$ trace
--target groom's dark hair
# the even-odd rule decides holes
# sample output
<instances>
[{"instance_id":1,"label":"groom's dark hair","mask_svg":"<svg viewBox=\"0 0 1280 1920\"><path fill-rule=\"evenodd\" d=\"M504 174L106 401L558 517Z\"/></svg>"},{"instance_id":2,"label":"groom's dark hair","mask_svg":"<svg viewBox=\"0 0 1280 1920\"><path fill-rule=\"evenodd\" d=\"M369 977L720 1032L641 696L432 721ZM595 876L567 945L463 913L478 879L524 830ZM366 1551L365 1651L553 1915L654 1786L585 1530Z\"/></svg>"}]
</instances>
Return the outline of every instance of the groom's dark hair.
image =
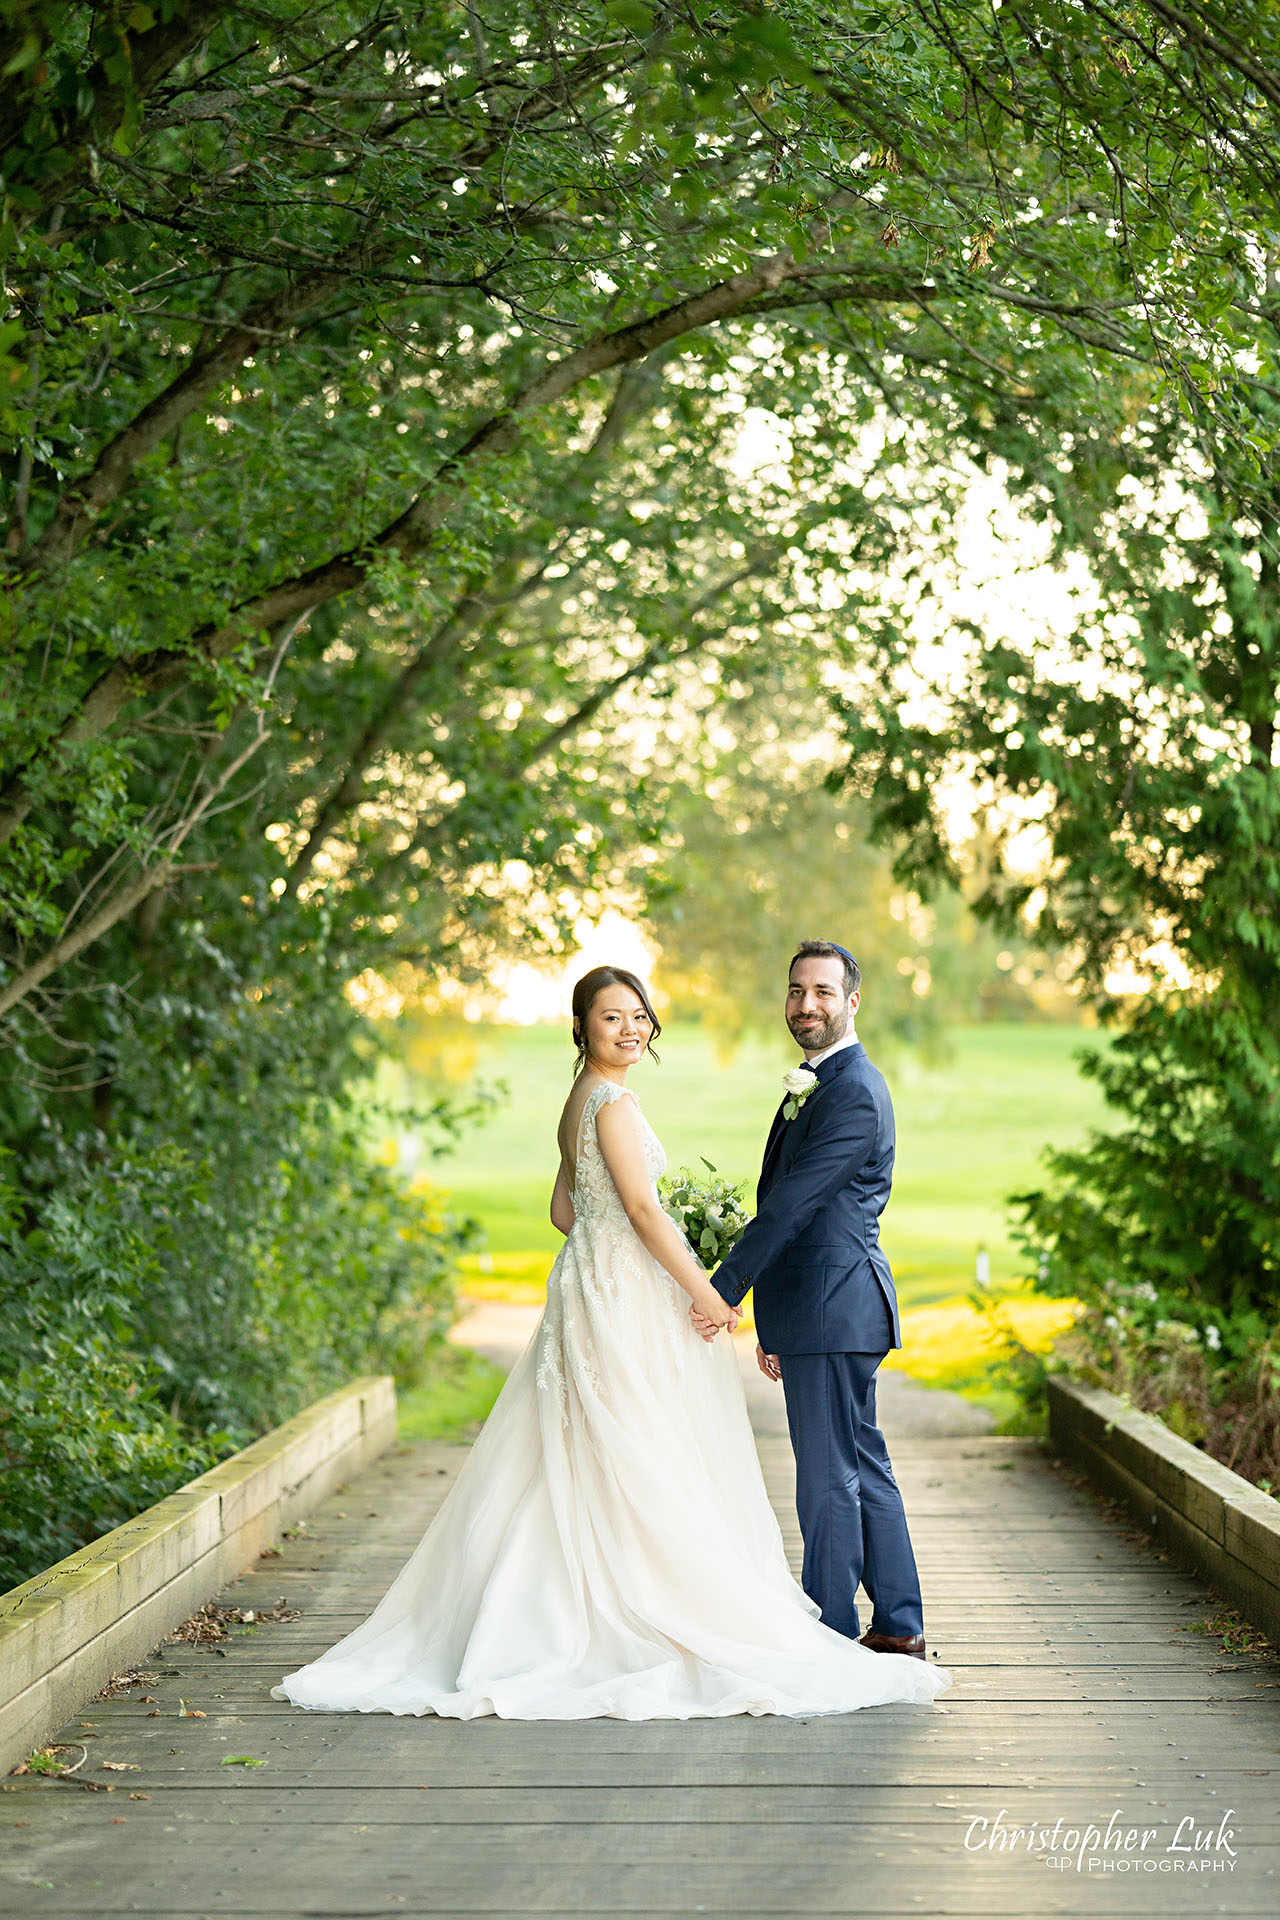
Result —
<instances>
[{"instance_id":1,"label":"groom's dark hair","mask_svg":"<svg viewBox=\"0 0 1280 1920\"><path fill-rule=\"evenodd\" d=\"M825 941L808 940L801 942L789 965L788 975L798 960L810 957L828 957L839 958L842 963L846 998L860 990L860 969L853 956L837 944Z\"/></svg>"}]
</instances>

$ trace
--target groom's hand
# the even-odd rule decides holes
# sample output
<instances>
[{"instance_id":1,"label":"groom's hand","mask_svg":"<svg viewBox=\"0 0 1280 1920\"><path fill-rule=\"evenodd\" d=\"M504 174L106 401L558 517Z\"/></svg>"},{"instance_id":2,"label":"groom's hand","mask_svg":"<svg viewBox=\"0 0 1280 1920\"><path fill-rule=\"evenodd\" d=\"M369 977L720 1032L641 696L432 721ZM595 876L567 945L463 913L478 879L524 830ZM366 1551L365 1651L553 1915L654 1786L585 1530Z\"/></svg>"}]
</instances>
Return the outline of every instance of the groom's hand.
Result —
<instances>
[{"instance_id":1,"label":"groom's hand","mask_svg":"<svg viewBox=\"0 0 1280 1920\"><path fill-rule=\"evenodd\" d=\"M781 1373L779 1356L765 1353L759 1341L756 1350L757 1363L762 1373L776 1384L781 1378Z\"/></svg>"}]
</instances>

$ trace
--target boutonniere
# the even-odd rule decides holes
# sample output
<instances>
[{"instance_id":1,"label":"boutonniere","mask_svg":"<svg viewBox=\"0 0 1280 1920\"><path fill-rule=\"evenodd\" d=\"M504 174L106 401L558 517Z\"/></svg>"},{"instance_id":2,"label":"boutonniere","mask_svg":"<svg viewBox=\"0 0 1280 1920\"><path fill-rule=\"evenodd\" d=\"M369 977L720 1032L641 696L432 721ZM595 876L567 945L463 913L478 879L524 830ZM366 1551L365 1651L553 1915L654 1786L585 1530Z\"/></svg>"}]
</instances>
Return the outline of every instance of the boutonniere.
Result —
<instances>
[{"instance_id":1,"label":"boutonniere","mask_svg":"<svg viewBox=\"0 0 1280 1920\"><path fill-rule=\"evenodd\" d=\"M782 1077L787 1096L783 1110L783 1117L787 1122L795 1118L804 1102L819 1084L816 1070L808 1065L787 1070Z\"/></svg>"}]
</instances>

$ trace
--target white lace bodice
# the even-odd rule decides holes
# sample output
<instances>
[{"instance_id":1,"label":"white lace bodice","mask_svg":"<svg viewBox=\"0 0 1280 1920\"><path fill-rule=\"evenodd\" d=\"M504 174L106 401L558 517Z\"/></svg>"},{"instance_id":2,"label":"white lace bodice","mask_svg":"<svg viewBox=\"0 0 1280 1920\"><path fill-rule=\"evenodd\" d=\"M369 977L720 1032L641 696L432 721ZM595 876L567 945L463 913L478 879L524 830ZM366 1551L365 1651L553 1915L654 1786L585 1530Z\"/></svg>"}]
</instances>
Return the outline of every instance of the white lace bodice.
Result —
<instances>
[{"instance_id":1,"label":"white lace bodice","mask_svg":"<svg viewBox=\"0 0 1280 1920\"><path fill-rule=\"evenodd\" d=\"M651 1303L661 1302L659 1325L666 1343L687 1330L687 1317L681 1310L677 1285L646 1250L630 1222L598 1141L596 1118L602 1107L629 1094L627 1088L603 1081L589 1091L579 1117L573 1185L574 1224L548 1278L547 1311L535 1340L537 1385L567 1426L572 1416L571 1381L575 1375L597 1395L608 1397L597 1359L599 1340L591 1326L605 1313L618 1337L640 1338L645 1324L651 1341L654 1323L646 1318ZM646 1169L654 1182L667 1164L661 1144L641 1113Z\"/></svg>"},{"instance_id":2,"label":"white lace bodice","mask_svg":"<svg viewBox=\"0 0 1280 1920\"><path fill-rule=\"evenodd\" d=\"M633 1232L600 1147L595 1120L602 1107L624 1097L637 1098L630 1090L605 1080L591 1090L584 1104L579 1123L574 1182L572 1194L576 1222L596 1232L605 1229L628 1234ZM660 1142L641 1112L646 1167L650 1178L655 1183L666 1167L666 1157Z\"/></svg>"}]
</instances>

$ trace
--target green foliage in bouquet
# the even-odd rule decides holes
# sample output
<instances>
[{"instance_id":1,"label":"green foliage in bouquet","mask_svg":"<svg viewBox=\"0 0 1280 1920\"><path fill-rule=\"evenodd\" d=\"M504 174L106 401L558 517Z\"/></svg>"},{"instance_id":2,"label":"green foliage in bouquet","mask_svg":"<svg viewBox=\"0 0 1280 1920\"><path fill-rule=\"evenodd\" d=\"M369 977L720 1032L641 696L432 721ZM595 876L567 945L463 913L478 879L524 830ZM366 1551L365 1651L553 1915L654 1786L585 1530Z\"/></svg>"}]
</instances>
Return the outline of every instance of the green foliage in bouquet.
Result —
<instances>
[{"instance_id":1,"label":"green foliage in bouquet","mask_svg":"<svg viewBox=\"0 0 1280 1920\"><path fill-rule=\"evenodd\" d=\"M745 1208L742 1188L719 1176L715 1167L703 1158L702 1162L713 1178L704 1180L685 1169L660 1179L658 1190L664 1209L709 1268L714 1270L740 1238L751 1216Z\"/></svg>"}]
</instances>

